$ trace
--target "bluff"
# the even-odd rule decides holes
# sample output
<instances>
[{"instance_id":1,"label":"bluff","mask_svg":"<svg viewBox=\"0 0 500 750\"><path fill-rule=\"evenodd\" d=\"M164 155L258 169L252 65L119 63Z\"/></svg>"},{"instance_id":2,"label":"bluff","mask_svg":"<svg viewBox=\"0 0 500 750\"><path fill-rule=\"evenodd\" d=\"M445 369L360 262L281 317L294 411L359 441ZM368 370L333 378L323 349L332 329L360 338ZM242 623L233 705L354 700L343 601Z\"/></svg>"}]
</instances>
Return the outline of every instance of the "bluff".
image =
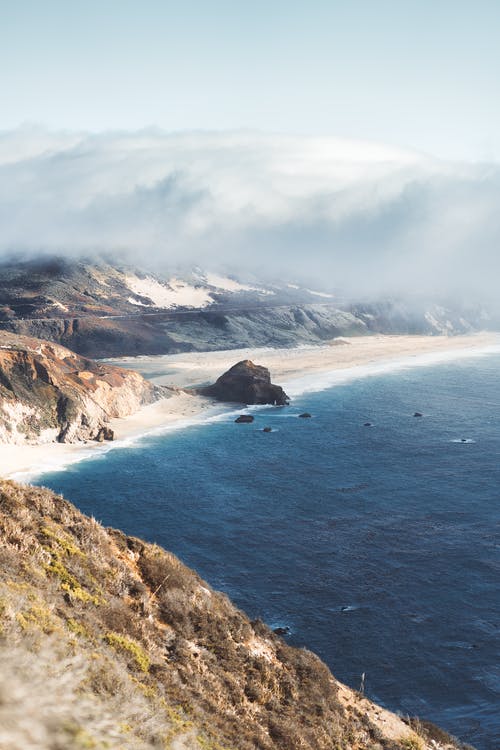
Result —
<instances>
[{"instance_id":1,"label":"bluff","mask_svg":"<svg viewBox=\"0 0 500 750\"><path fill-rule=\"evenodd\" d=\"M137 373L96 362L78 355L59 345L36 339L0 331L0 442L18 444L50 442L74 442L82 440L113 439L108 425L110 418L127 416L144 404L150 403L161 397L161 390L148 382Z\"/></svg>"},{"instance_id":2,"label":"bluff","mask_svg":"<svg viewBox=\"0 0 500 750\"><path fill-rule=\"evenodd\" d=\"M70 259L43 256L27 260L0 259L0 329L52 341L66 346L84 356L105 357L215 350L263 346L288 347L304 344L319 344L339 336L385 333L416 333L453 335L494 326L483 311L465 303L437 304L435 300L412 299L357 302L290 284L283 278L277 283L241 284L232 279L197 270L183 275L149 273L108 259Z\"/></svg>"},{"instance_id":3,"label":"bluff","mask_svg":"<svg viewBox=\"0 0 500 750\"><path fill-rule=\"evenodd\" d=\"M213 385L197 389L198 394L214 398L220 401L247 404L263 404L286 405L290 402L282 387L271 383L270 372L266 367L254 364L251 360L244 360L237 363L217 379Z\"/></svg>"},{"instance_id":4,"label":"bluff","mask_svg":"<svg viewBox=\"0 0 500 750\"><path fill-rule=\"evenodd\" d=\"M425 722L409 724L338 682L318 658L305 649L291 648L260 621L252 621L170 553L157 546L101 526L61 497L47 490L0 480L0 747L12 750L82 750L88 748L115 750L381 750L457 750L464 746Z\"/></svg>"}]
</instances>

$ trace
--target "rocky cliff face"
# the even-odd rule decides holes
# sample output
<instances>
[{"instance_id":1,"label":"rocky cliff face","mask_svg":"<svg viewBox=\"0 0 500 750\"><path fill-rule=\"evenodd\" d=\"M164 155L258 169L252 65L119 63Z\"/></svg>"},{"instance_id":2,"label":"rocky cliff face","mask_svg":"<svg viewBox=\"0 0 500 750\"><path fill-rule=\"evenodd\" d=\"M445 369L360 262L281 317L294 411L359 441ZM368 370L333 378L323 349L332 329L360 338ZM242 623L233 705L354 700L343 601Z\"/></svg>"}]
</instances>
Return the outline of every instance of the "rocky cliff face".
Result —
<instances>
[{"instance_id":1,"label":"rocky cliff face","mask_svg":"<svg viewBox=\"0 0 500 750\"><path fill-rule=\"evenodd\" d=\"M291 648L260 621L252 621L171 554L158 547L101 526L77 511L70 503L49 491L0 481L0 747L12 750L82 750L86 748L121 750L335 750L457 750L462 746L443 732L421 722L412 726L338 682L318 658L308 651Z\"/></svg>"},{"instance_id":2,"label":"rocky cliff face","mask_svg":"<svg viewBox=\"0 0 500 750\"><path fill-rule=\"evenodd\" d=\"M98 363L75 354L61 346L44 341L0 331L0 442L21 444L58 441L67 442L113 439L108 424L110 418L127 416L137 410L141 405L153 402L161 396L161 390L150 384L137 373Z\"/></svg>"},{"instance_id":3,"label":"rocky cliff face","mask_svg":"<svg viewBox=\"0 0 500 750\"><path fill-rule=\"evenodd\" d=\"M280 386L272 384L269 370L265 366L256 365L248 359L237 363L221 376L217 380L214 384L197 390L201 395L208 396L224 402L233 402L243 404L271 404L279 406L287 405L289 401L288 396Z\"/></svg>"},{"instance_id":4,"label":"rocky cliff face","mask_svg":"<svg viewBox=\"0 0 500 750\"><path fill-rule=\"evenodd\" d=\"M104 357L170 353L193 350L210 350L260 346L288 347L303 343L316 344L340 335L362 335L370 332L447 334L462 333L486 327L490 324L480 310L448 305L440 306L424 301L389 301L358 304L288 283L246 285L229 278L199 271L188 274L183 279L144 273L136 269L103 262L44 258L25 262L0 261L0 329L57 342L85 356Z\"/></svg>"}]
</instances>

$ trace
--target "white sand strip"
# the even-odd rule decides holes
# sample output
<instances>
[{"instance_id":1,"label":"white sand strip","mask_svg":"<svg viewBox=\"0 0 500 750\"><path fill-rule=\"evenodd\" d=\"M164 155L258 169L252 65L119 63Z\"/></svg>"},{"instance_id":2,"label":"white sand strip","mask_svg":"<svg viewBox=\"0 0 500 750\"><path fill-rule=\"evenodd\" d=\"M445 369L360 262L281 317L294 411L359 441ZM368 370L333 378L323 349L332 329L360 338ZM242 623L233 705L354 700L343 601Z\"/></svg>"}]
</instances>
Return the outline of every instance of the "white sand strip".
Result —
<instances>
[{"instance_id":1,"label":"white sand strip","mask_svg":"<svg viewBox=\"0 0 500 750\"><path fill-rule=\"evenodd\" d=\"M209 399L183 393L173 393L172 395L153 404L144 407L135 414L125 418L111 420L110 425L115 432L115 442L103 443L92 442L71 444L49 443L41 445L0 445L0 477L27 481L40 474L59 470L72 463L101 455L109 450L128 445L141 436L179 425L191 423L195 417L200 417L214 406Z\"/></svg>"},{"instance_id":2,"label":"white sand strip","mask_svg":"<svg viewBox=\"0 0 500 750\"><path fill-rule=\"evenodd\" d=\"M405 360L409 366L423 356L432 355L429 362L477 355L500 348L500 335L492 333L479 333L470 335L450 337L440 336L395 336L379 335L336 339L322 346L302 346L291 349L257 348L171 355L147 356L109 360L117 365L137 370L157 384L166 384L184 387L211 382L239 360L247 359L269 368L273 382L283 385L302 378L361 366L387 364L388 369Z\"/></svg>"}]
</instances>

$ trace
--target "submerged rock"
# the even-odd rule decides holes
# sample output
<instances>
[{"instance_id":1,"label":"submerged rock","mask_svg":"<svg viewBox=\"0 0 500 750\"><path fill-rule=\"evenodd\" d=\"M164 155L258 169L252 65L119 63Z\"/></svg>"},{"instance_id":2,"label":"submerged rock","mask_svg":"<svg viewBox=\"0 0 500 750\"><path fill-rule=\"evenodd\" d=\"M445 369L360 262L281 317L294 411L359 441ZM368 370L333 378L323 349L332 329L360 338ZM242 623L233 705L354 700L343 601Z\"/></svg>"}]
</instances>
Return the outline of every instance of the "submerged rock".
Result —
<instances>
[{"instance_id":1,"label":"submerged rock","mask_svg":"<svg viewBox=\"0 0 500 750\"><path fill-rule=\"evenodd\" d=\"M235 423L251 423L254 421L254 417L251 415L241 415L236 418Z\"/></svg>"},{"instance_id":2,"label":"submerged rock","mask_svg":"<svg viewBox=\"0 0 500 750\"><path fill-rule=\"evenodd\" d=\"M416 412L412 415L415 417L422 417L423 415L423 414L419 412Z\"/></svg>"},{"instance_id":3,"label":"submerged rock","mask_svg":"<svg viewBox=\"0 0 500 750\"><path fill-rule=\"evenodd\" d=\"M272 428L267 426L263 428L263 432L268 433L272 432Z\"/></svg>"},{"instance_id":4,"label":"submerged rock","mask_svg":"<svg viewBox=\"0 0 500 750\"><path fill-rule=\"evenodd\" d=\"M363 426L368 427L372 427L373 425L373 423L369 422L365 422Z\"/></svg>"},{"instance_id":5,"label":"submerged rock","mask_svg":"<svg viewBox=\"0 0 500 750\"><path fill-rule=\"evenodd\" d=\"M213 397L220 401L248 404L260 404L289 405L289 398L281 387L272 383L269 370L265 367L255 364L249 360L243 360L233 366L212 385L196 390L202 395Z\"/></svg>"},{"instance_id":6,"label":"submerged rock","mask_svg":"<svg viewBox=\"0 0 500 750\"><path fill-rule=\"evenodd\" d=\"M299 418L311 418L311 414L307 412L306 412L299 414Z\"/></svg>"}]
</instances>

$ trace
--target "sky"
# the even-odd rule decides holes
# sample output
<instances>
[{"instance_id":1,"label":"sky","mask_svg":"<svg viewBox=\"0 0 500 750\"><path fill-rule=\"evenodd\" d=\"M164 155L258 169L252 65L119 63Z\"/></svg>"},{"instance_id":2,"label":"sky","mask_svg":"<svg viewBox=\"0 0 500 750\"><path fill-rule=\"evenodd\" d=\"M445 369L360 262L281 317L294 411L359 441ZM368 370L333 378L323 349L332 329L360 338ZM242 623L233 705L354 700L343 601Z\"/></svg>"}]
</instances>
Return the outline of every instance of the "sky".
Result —
<instances>
[{"instance_id":1,"label":"sky","mask_svg":"<svg viewBox=\"0 0 500 750\"><path fill-rule=\"evenodd\" d=\"M133 130L155 126L167 131L248 129L276 133L330 136L378 141L422 151L444 159L486 161L500 159L500 2L493 0L257 0L250 3L242 0L88 0L79 3L64 0L0 0L0 130L11 130L26 122L60 130Z\"/></svg>"},{"instance_id":2,"label":"sky","mask_svg":"<svg viewBox=\"0 0 500 750\"><path fill-rule=\"evenodd\" d=\"M84 3L65 0L0 0L0 254L40 253L70 254L111 253L164 269L197 264L209 270L302 280L359 294L418 293L496 300L500 265L500 0L255 0L251 3L234 0L88 0Z\"/></svg>"}]
</instances>

